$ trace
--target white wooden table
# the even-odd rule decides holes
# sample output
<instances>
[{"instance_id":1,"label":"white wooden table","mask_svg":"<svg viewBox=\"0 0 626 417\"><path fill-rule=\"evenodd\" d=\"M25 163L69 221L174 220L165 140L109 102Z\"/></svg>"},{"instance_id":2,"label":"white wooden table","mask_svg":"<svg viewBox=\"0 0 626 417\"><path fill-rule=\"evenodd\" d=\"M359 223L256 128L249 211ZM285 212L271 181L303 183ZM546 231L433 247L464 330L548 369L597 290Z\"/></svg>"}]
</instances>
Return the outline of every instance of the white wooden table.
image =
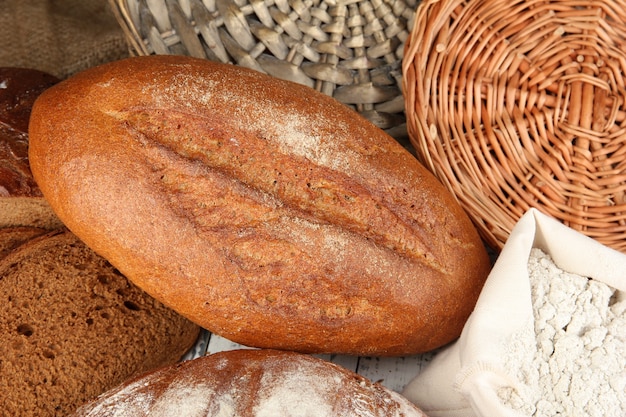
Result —
<instances>
[{"instance_id":1,"label":"white wooden table","mask_svg":"<svg viewBox=\"0 0 626 417\"><path fill-rule=\"evenodd\" d=\"M337 364L356 372L365 377L397 392L402 391L406 384L411 381L434 356L435 352L405 357L361 357L342 355L313 355ZM203 331L196 345L183 359L190 359L208 354L237 349L248 348L216 335Z\"/></svg>"}]
</instances>

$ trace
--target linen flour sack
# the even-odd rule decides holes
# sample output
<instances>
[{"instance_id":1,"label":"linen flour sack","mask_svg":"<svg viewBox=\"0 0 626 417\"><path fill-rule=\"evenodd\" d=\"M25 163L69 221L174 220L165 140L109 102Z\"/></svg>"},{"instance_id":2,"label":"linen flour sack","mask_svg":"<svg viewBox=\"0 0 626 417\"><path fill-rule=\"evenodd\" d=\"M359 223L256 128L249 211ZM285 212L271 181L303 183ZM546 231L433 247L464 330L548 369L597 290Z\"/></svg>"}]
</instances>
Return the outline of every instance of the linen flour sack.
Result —
<instances>
[{"instance_id":1,"label":"linen flour sack","mask_svg":"<svg viewBox=\"0 0 626 417\"><path fill-rule=\"evenodd\" d=\"M473 312L467 322L459 339L439 352L428 366L405 387L403 394L432 417L554 416L561 415L618 417L626 414L626 255L605 246L534 209L530 209L517 223L490 273Z\"/></svg>"}]
</instances>

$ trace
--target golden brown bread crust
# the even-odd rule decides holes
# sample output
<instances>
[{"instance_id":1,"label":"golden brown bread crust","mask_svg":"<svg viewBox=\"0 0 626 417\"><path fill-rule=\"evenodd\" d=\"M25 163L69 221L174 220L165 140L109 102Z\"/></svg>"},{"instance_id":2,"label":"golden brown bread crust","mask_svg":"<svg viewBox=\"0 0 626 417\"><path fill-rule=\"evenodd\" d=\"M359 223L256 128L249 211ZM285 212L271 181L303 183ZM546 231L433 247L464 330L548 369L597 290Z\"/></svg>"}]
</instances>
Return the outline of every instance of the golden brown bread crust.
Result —
<instances>
[{"instance_id":1,"label":"golden brown bread crust","mask_svg":"<svg viewBox=\"0 0 626 417\"><path fill-rule=\"evenodd\" d=\"M129 59L91 69L53 87L36 100L31 119L31 168L44 194L59 217L77 235L150 294L211 331L244 345L312 352L330 352L369 355L400 355L430 350L457 338L472 309L490 268L487 253L471 222L453 198L415 158L386 134L338 102L311 89L241 68L185 57L153 56Z\"/></svg>"},{"instance_id":2,"label":"golden brown bread crust","mask_svg":"<svg viewBox=\"0 0 626 417\"><path fill-rule=\"evenodd\" d=\"M211 417L224 416L237 416L260 417L266 416L373 417L427 417L417 407L398 394L389 390L335 364L306 355L270 350L237 350L221 352L157 370L126 382L77 410L73 417L87 417L122 416L128 417L203 416Z\"/></svg>"}]
</instances>

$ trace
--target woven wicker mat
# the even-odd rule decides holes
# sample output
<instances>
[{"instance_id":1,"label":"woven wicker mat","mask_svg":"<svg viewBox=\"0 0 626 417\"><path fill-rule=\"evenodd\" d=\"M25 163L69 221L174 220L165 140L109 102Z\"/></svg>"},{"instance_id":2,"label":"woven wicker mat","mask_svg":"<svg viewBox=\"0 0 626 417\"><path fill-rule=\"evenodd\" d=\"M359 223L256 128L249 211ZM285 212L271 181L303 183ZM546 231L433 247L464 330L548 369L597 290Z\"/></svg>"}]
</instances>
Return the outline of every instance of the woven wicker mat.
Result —
<instances>
[{"instance_id":1,"label":"woven wicker mat","mask_svg":"<svg viewBox=\"0 0 626 417\"><path fill-rule=\"evenodd\" d=\"M45 71L60 78L64 78L89 67L128 56L128 47L123 33L111 11L107 0L0 0L0 66L27 67Z\"/></svg>"}]
</instances>

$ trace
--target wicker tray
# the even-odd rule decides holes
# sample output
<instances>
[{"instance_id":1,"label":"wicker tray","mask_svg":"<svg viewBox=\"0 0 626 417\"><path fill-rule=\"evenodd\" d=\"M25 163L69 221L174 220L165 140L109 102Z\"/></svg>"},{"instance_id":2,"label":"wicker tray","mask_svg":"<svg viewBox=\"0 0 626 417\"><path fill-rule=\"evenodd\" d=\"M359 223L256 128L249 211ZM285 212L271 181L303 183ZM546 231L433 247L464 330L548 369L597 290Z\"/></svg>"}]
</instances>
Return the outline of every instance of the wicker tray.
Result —
<instances>
[{"instance_id":1,"label":"wicker tray","mask_svg":"<svg viewBox=\"0 0 626 417\"><path fill-rule=\"evenodd\" d=\"M497 249L501 248L515 223L528 208L534 207L610 247L626 253L626 1L470 0L425 0L418 8L403 63L406 112L409 135L419 157L455 195L471 216L487 242Z\"/></svg>"},{"instance_id":2,"label":"wicker tray","mask_svg":"<svg viewBox=\"0 0 626 417\"><path fill-rule=\"evenodd\" d=\"M281 78L307 85L334 97L354 109L396 138L406 137L404 102L401 91L401 62L405 41L409 33L418 0L131 0L109 0L126 35L133 55L164 54L182 54L245 66Z\"/></svg>"}]
</instances>

